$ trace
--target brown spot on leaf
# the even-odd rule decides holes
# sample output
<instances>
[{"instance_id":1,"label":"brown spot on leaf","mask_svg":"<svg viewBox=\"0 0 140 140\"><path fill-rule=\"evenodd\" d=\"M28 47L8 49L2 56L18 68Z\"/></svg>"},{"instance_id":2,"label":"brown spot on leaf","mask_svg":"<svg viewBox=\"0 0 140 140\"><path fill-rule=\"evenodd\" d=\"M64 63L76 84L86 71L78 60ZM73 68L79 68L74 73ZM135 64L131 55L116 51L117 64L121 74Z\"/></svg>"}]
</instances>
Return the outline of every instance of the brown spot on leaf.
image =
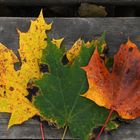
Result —
<instances>
[{"instance_id":1,"label":"brown spot on leaf","mask_svg":"<svg viewBox=\"0 0 140 140\"><path fill-rule=\"evenodd\" d=\"M15 89L12 87L10 87L9 90L12 91Z\"/></svg>"},{"instance_id":2,"label":"brown spot on leaf","mask_svg":"<svg viewBox=\"0 0 140 140\"><path fill-rule=\"evenodd\" d=\"M133 50L133 48L131 46L129 49L129 52L132 52Z\"/></svg>"}]
</instances>

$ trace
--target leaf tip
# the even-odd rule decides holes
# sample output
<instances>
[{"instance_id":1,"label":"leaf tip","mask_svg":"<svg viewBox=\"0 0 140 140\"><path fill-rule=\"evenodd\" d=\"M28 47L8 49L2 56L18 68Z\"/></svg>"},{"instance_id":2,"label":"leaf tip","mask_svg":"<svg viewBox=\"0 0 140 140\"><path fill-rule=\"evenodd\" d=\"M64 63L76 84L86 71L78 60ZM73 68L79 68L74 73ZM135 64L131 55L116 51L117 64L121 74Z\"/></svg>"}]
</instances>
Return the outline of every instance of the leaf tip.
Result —
<instances>
[{"instance_id":1,"label":"leaf tip","mask_svg":"<svg viewBox=\"0 0 140 140\"><path fill-rule=\"evenodd\" d=\"M21 34L21 32L17 27L16 29L18 34Z\"/></svg>"},{"instance_id":2,"label":"leaf tip","mask_svg":"<svg viewBox=\"0 0 140 140\"><path fill-rule=\"evenodd\" d=\"M130 38L128 38L128 40L126 44L127 46L136 47L136 44L132 42Z\"/></svg>"},{"instance_id":3,"label":"leaf tip","mask_svg":"<svg viewBox=\"0 0 140 140\"><path fill-rule=\"evenodd\" d=\"M83 97L86 97L86 93L85 93L79 96Z\"/></svg>"},{"instance_id":4,"label":"leaf tip","mask_svg":"<svg viewBox=\"0 0 140 140\"><path fill-rule=\"evenodd\" d=\"M81 67L82 70L87 71L88 69L88 67L86 65L85 67Z\"/></svg>"},{"instance_id":5,"label":"leaf tip","mask_svg":"<svg viewBox=\"0 0 140 140\"><path fill-rule=\"evenodd\" d=\"M8 130L13 126L9 123L7 127L7 131Z\"/></svg>"},{"instance_id":6,"label":"leaf tip","mask_svg":"<svg viewBox=\"0 0 140 140\"><path fill-rule=\"evenodd\" d=\"M40 18L44 18L43 15L43 9L41 9L39 16Z\"/></svg>"},{"instance_id":7,"label":"leaf tip","mask_svg":"<svg viewBox=\"0 0 140 140\"><path fill-rule=\"evenodd\" d=\"M55 45L56 45L59 49L61 45L64 39L65 38L60 38L62 39L52 39L52 43Z\"/></svg>"}]
</instances>

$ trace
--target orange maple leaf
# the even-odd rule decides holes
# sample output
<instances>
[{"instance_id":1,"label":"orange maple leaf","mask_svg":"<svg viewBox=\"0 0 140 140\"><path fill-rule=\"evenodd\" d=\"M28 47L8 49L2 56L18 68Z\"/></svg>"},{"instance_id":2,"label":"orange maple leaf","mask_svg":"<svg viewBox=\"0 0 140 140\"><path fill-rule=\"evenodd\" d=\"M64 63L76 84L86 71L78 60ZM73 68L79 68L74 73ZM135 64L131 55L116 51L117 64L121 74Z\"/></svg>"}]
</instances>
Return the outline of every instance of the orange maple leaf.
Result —
<instances>
[{"instance_id":1,"label":"orange maple leaf","mask_svg":"<svg viewBox=\"0 0 140 140\"><path fill-rule=\"evenodd\" d=\"M103 61L100 57L97 48L96 50L92 56L87 66L82 68L86 71L86 72L89 85L89 89L88 90L83 96L95 102L100 106L103 106L109 109L111 109L110 113L97 139L99 138L113 111L116 111L122 118L127 119L134 119L138 117L140 117L140 53L136 45L129 40L126 44L121 45L120 49L114 58L114 63L112 72L110 73L106 67Z\"/></svg>"}]
</instances>

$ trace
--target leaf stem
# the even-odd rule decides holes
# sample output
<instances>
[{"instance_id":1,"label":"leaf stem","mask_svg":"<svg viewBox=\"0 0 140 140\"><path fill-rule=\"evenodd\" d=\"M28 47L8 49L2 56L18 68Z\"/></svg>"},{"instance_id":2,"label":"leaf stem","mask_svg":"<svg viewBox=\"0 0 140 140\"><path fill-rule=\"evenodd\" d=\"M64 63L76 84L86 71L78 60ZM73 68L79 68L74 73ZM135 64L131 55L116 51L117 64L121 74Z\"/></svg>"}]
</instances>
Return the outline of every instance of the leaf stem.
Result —
<instances>
[{"instance_id":1,"label":"leaf stem","mask_svg":"<svg viewBox=\"0 0 140 140\"><path fill-rule=\"evenodd\" d=\"M104 129L111 117L113 112L115 111L112 109L111 109L109 114L106 120L99 133L96 139L97 140L99 140L102 133Z\"/></svg>"},{"instance_id":2,"label":"leaf stem","mask_svg":"<svg viewBox=\"0 0 140 140\"><path fill-rule=\"evenodd\" d=\"M44 130L43 125L40 121L40 128L42 139L43 140L45 140Z\"/></svg>"},{"instance_id":3,"label":"leaf stem","mask_svg":"<svg viewBox=\"0 0 140 140\"><path fill-rule=\"evenodd\" d=\"M67 130L67 128L69 127L65 126L64 132L61 140L64 140Z\"/></svg>"}]
</instances>

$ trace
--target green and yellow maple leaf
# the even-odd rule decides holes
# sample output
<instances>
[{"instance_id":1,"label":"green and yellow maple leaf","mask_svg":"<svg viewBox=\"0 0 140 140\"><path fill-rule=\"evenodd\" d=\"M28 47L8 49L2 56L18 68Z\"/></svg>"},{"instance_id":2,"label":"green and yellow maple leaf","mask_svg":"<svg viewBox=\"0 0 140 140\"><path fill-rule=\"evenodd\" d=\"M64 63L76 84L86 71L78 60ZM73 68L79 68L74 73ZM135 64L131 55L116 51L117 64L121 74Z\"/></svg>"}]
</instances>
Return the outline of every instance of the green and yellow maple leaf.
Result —
<instances>
[{"instance_id":1,"label":"green and yellow maple leaf","mask_svg":"<svg viewBox=\"0 0 140 140\"><path fill-rule=\"evenodd\" d=\"M56 123L58 128L69 127L71 134L75 137L79 137L83 140L87 140L91 132L92 134L92 129L102 125L104 123L105 119L108 115L109 111L103 108L98 107L97 105L79 95L85 92L88 88L85 72L79 67L85 66L88 62L96 46L87 47L84 43L81 47L79 55L75 59L72 64L68 63L67 65L63 65L61 61L65 53L64 49L62 48L59 49L48 40L48 47L44 50L42 58L42 63L48 65L49 69L49 73L45 73L41 79L35 82L38 87L39 87L40 91L40 95L34 98L34 102L35 106L39 109L40 113L43 117L45 119L54 123ZM117 127L111 120L110 121L107 127L110 129ZM114 115L112 119L116 116Z\"/></svg>"}]
</instances>

